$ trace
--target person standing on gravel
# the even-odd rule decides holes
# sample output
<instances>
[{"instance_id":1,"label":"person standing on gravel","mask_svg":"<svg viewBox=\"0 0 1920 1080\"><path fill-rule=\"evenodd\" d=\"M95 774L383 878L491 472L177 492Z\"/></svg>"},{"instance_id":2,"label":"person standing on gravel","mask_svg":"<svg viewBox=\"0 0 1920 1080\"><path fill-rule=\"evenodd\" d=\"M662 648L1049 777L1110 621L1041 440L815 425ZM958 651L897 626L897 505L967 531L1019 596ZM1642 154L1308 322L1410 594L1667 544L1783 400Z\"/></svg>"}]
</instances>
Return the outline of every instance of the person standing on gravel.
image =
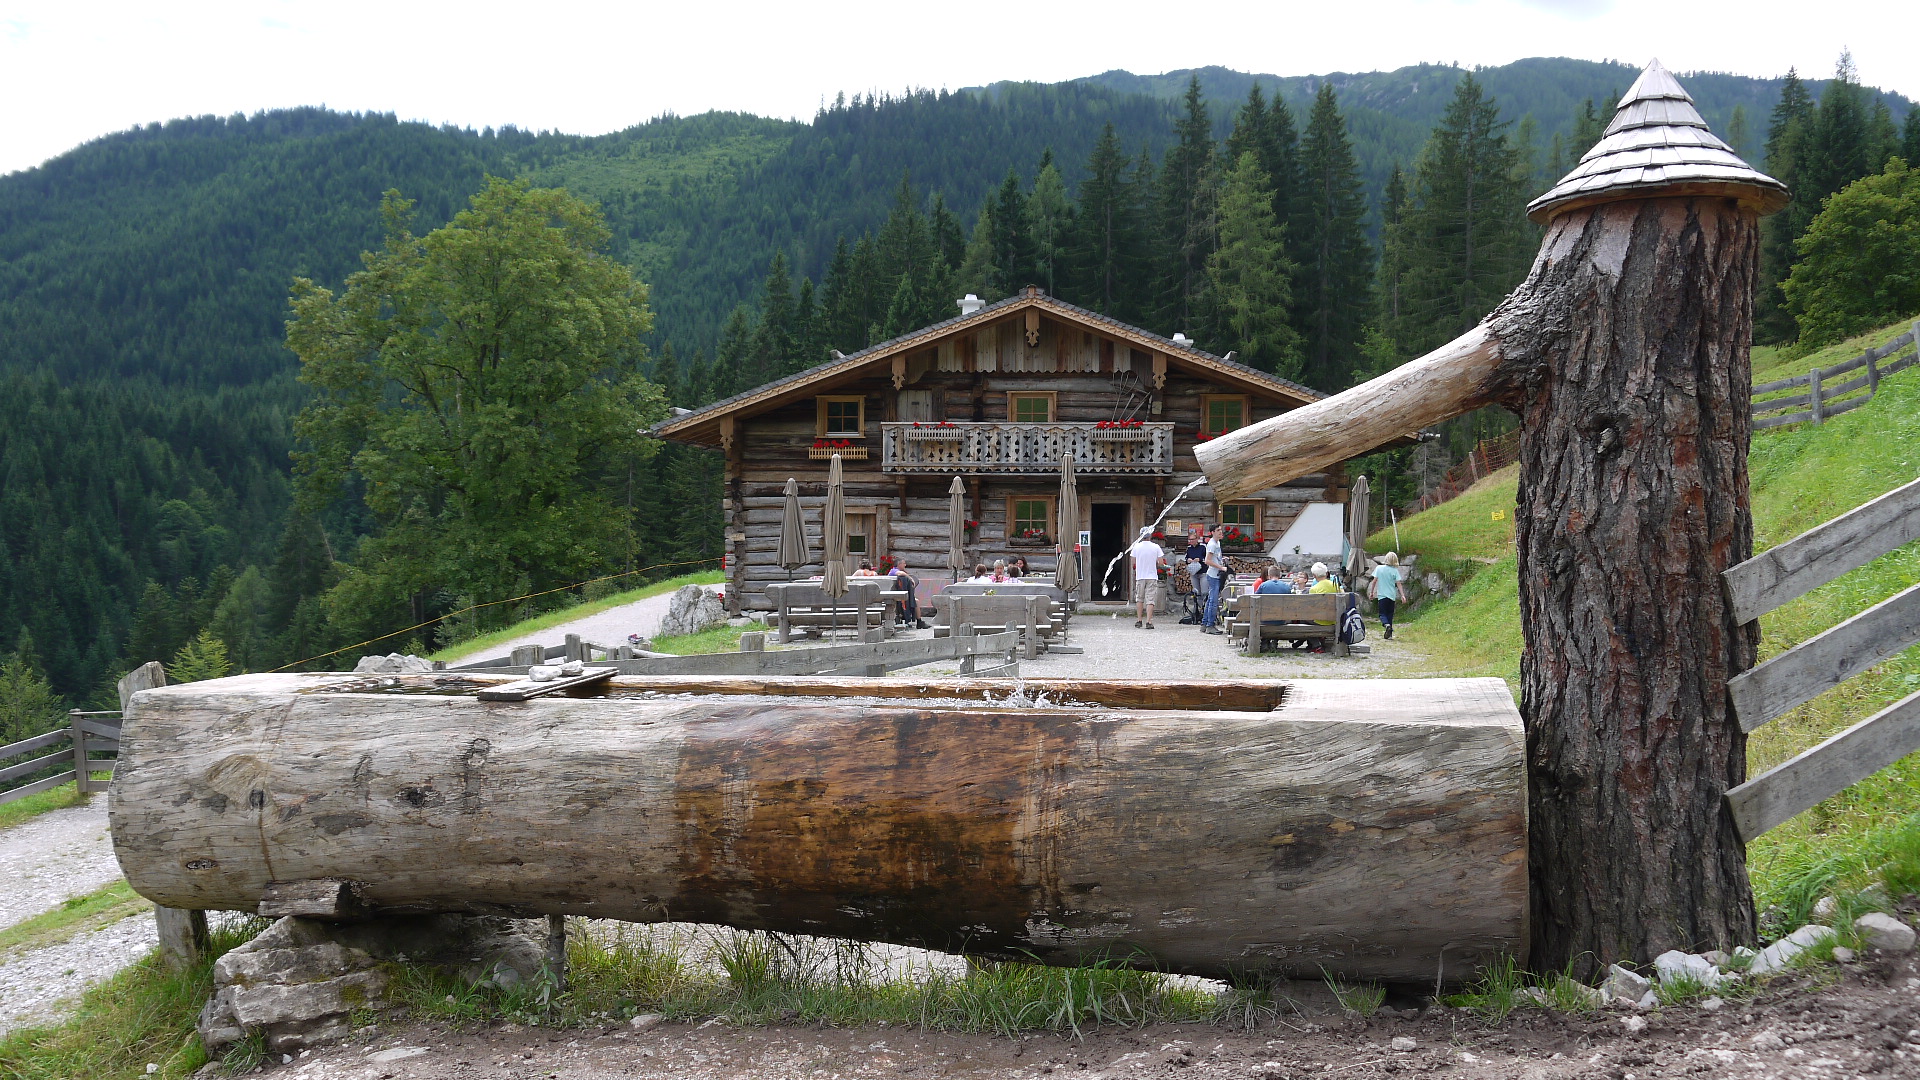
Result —
<instances>
[{"instance_id":1,"label":"person standing on gravel","mask_svg":"<svg viewBox=\"0 0 1920 1080\"><path fill-rule=\"evenodd\" d=\"M1202 633L1212 635L1224 634L1217 626L1221 596L1225 585L1228 569L1224 561L1222 542L1227 527L1223 524L1215 527L1210 536L1205 547L1204 562L1206 573L1204 580L1207 590L1202 620Z\"/></svg>"},{"instance_id":2,"label":"person standing on gravel","mask_svg":"<svg viewBox=\"0 0 1920 1080\"><path fill-rule=\"evenodd\" d=\"M1133 564L1133 598L1136 608L1136 628L1155 629L1152 618L1161 571L1167 567L1166 551L1152 540L1152 527L1142 527L1136 541L1128 551Z\"/></svg>"},{"instance_id":3,"label":"person standing on gravel","mask_svg":"<svg viewBox=\"0 0 1920 1080\"><path fill-rule=\"evenodd\" d=\"M1397 553L1389 551L1381 556L1371 573L1374 586L1374 596L1386 640L1394 637L1394 616L1399 594L1399 583L1401 579L1401 572L1398 567Z\"/></svg>"}]
</instances>

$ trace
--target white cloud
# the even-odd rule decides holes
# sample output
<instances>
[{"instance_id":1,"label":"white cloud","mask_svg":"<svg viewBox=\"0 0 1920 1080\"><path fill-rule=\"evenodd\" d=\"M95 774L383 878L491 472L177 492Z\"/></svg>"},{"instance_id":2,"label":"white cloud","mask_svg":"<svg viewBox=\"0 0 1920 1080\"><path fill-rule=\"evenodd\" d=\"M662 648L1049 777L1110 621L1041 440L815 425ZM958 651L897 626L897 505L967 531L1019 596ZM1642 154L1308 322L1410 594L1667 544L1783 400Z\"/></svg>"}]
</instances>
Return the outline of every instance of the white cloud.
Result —
<instances>
[{"instance_id":1,"label":"white cloud","mask_svg":"<svg viewBox=\"0 0 1920 1080\"><path fill-rule=\"evenodd\" d=\"M1077 0L1018 8L855 1L827 6L761 3L532 5L491 0L429 6L370 0L153 3L0 0L0 172L28 167L101 134L156 120L314 104L476 127L508 125L591 134L620 129L661 113L725 109L804 118L837 93L966 86L1002 79L1061 80L1120 67L1146 74L1207 64L1284 74L1369 70L1425 61L1497 64L1536 54L1616 57L1637 63L1657 54L1672 68L1827 74L1842 46L1839 27L1859 26L1842 12L1811 22L1780 0L1753 0L1733 19L1719 0L1391 0L1355 5L1185 4ZM1888 33L1854 47L1862 80L1920 96L1920 67L1910 63L1910 35Z\"/></svg>"}]
</instances>

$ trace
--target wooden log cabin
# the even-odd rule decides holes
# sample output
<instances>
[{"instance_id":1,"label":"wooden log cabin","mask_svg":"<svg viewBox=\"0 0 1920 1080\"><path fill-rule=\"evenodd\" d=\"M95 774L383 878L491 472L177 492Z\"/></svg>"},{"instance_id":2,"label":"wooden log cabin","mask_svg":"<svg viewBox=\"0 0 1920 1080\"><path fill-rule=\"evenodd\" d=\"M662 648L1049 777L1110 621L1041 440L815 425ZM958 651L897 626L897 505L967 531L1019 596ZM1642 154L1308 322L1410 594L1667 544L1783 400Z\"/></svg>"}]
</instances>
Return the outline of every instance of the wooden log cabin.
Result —
<instances>
[{"instance_id":1,"label":"wooden log cabin","mask_svg":"<svg viewBox=\"0 0 1920 1080\"><path fill-rule=\"evenodd\" d=\"M1322 398L1317 391L1201 350L1181 336L1171 340L1061 301L1030 286L1014 297L985 306L968 298L959 316L666 420L653 429L662 438L720 450L725 456L723 511L728 554L728 602L733 611L770 609L764 586L791 576L776 561L785 482L798 479L806 525L817 560L829 457L842 456L852 561L893 555L931 588L949 580L949 485L959 475L968 490L967 564L1024 555L1035 571L1052 572L1060 542L1070 554L1077 536L1055 537L1060 461L1069 452L1075 461L1081 530L1089 534L1080 599L1124 599L1129 571L1121 566L1102 587L1105 567L1182 487L1201 476L1194 454L1195 443ZM1226 522L1271 548L1309 506L1346 502L1347 474L1338 466L1218 506L1203 484L1166 511L1166 528L1177 543L1173 524ZM817 561L798 576L820 573Z\"/></svg>"}]
</instances>

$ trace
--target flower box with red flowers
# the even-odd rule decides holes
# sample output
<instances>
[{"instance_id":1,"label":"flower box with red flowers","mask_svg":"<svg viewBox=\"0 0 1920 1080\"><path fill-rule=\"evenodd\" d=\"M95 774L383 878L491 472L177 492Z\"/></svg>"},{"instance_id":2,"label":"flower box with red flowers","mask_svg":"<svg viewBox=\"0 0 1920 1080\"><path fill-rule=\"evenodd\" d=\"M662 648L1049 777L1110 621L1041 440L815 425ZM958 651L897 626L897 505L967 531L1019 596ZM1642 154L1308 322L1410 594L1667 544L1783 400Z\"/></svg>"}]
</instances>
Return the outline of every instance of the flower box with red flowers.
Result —
<instances>
[{"instance_id":1,"label":"flower box with red flowers","mask_svg":"<svg viewBox=\"0 0 1920 1080\"><path fill-rule=\"evenodd\" d=\"M1009 543L1016 546L1029 547L1042 547L1051 545L1051 538L1047 531L1043 529L1030 528L1021 531L1016 535L1009 538Z\"/></svg>"},{"instance_id":2,"label":"flower box with red flowers","mask_svg":"<svg viewBox=\"0 0 1920 1080\"><path fill-rule=\"evenodd\" d=\"M963 437L964 432L951 421L915 421L903 432L908 441L942 441L957 440Z\"/></svg>"},{"instance_id":3,"label":"flower box with red flowers","mask_svg":"<svg viewBox=\"0 0 1920 1080\"><path fill-rule=\"evenodd\" d=\"M1259 532L1250 533L1236 526L1228 526L1221 539L1223 549L1236 552L1263 551L1265 542L1264 534Z\"/></svg>"},{"instance_id":4,"label":"flower box with red flowers","mask_svg":"<svg viewBox=\"0 0 1920 1080\"><path fill-rule=\"evenodd\" d=\"M819 460L827 460L838 454L843 460L865 460L868 456L867 447L848 439L816 438L809 450L809 458Z\"/></svg>"},{"instance_id":5,"label":"flower box with red flowers","mask_svg":"<svg viewBox=\"0 0 1920 1080\"><path fill-rule=\"evenodd\" d=\"M1126 442L1149 441L1152 437L1152 432L1146 428L1143 421L1135 419L1100 421L1096 423L1091 437L1097 440L1111 442Z\"/></svg>"}]
</instances>

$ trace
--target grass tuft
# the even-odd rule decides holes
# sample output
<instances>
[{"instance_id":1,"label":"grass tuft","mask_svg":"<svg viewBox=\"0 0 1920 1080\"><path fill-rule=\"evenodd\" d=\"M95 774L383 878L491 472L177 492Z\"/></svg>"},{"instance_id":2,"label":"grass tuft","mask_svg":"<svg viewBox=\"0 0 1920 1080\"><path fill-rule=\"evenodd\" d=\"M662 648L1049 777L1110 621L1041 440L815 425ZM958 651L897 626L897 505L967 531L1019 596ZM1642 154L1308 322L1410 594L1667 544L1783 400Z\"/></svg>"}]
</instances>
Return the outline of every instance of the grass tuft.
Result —
<instances>
[{"instance_id":1,"label":"grass tuft","mask_svg":"<svg viewBox=\"0 0 1920 1080\"><path fill-rule=\"evenodd\" d=\"M0 930L0 956L19 951L42 948L70 939L78 934L98 929L150 909L153 904L133 892L129 884L121 879L91 893L69 898L59 907L29 918Z\"/></svg>"},{"instance_id":2,"label":"grass tuft","mask_svg":"<svg viewBox=\"0 0 1920 1080\"><path fill-rule=\"evenodd\" d=\"M719 930L707 944L652 927L620 925L569 935L569 989L544 996L539 980L504 990L490 985L464 983L432 969L404 965L395 970L395 998L429 1016L466 1023L499 1016L522 1022L582 1026L649 1012L675 1019L722 1017L734 1023L820 1023L843 1027L882 1021L939 1030L1011 1035L1024 1031L1082 1032L1094 1026L1214 1019L1220 1011L1215 995L1173 978L1105 958L1074 969L1015 962L977 962L963 970L889 967L863 944L756 932Z\"/></svg>"},{"instance_id":3,"label":"grass tuft","mask_svg":"<svg viewBox=\"0 0 1920 1080\"><path fill-rule=\"evenodd\" d=\"M72 1080L84 1077L144 1077L147 1063L158 1064L157 1076L169 1080L188 1076L207 1061L193 1024L212 987L211 965L219 955L251 938L267 925L260 920L245 920L215 927L207 956L185 971L170 971L155 952L84 993L75 1012L61 1024L17 1030L0 1039L0 1076L12 1080Z\"/></svg>"}]
</instances>

